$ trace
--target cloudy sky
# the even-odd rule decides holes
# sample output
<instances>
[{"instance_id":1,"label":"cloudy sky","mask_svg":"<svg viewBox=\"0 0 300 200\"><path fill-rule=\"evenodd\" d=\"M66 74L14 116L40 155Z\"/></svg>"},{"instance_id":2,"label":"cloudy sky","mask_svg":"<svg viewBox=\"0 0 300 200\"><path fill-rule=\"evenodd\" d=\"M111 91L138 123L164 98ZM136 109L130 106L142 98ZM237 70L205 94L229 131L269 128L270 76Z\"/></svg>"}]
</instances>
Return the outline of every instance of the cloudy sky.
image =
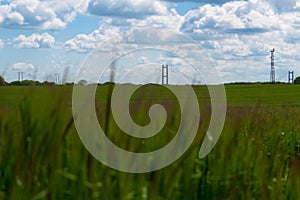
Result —
<instances>
[{"instance_id":1,"label":"cloudy sky","mask_svg":"<svg viewBox=\"0 0 300 200\"><path fill-rule=\"evenodd\" d=\"M297 77L300 73L300 0L250 0L246 1L202 0L179 1L175 0L156 1L148 0L16 0L0 0L0 74L8 81L16 80L18 71L24 71L24 79L33 79L54 81L54 73L62 74L67 71L69 81L73 80L77 70L92 50L96 48L105 40L133 29L152 27L168 28L185 34L194 39L211 56L220 72L224 82L249 81L268 81L270 70L270 49L276 48L276 75L279 81L286 81L288 71L295 71Z\"/></svg>"}]
</instances>

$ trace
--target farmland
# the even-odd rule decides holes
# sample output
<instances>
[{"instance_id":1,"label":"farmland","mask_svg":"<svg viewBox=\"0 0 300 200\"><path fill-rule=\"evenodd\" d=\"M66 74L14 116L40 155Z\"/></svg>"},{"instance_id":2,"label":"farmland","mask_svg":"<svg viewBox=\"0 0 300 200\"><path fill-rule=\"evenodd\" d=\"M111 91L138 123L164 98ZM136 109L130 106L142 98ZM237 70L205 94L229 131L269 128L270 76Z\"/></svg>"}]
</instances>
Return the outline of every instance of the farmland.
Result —
<instances>
[{"instance_id":1,"label":"farmland","mask_svg":"<svg viewBox=\"0 0 300 200\"><path fill-rule=\"evenodd\" d=\"M266 84L225 85L227 97L227 116L222 134L217 144L209 155L202 159L198 159L198 152L209 124L210 114L210 103L208 91L205 86L194 86L200 104L201 116L198 133L192 145L182 157L167 167L158 171L141 174L133 174L116 171L102 164L90 155L81 142L74 126L72 114L72 86L38 87L0 87L0 199L185 199L300 199L300 175L300 86L294 85L276 84L272 85ZM97 114L101 127L106 127L108 137L122 148L132 151L145 152L160 148L169 142L176 132L180 118L177 100L171 92L159 86L146 86L133 95L130 106L132 117L135 122L142 125L149 123L147 112L150 105L157 103L164 105L169 117L165 126L159 134L144 141L142 145L137 138L128 137L124 134L115 136L120 131L111 116L107 114L107 102L110 86L99 86L95 97Z\"/></svg>"}]
</instances>

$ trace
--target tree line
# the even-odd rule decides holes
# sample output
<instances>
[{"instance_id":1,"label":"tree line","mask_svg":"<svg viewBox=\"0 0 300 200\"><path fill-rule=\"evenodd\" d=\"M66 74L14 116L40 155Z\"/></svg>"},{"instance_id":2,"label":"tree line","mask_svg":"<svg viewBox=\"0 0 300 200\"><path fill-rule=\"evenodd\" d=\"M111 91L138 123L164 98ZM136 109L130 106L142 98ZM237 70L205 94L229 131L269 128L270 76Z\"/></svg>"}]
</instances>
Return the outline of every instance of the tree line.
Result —
<instances>
[{"instance_id":1,"label":"tree line","mask_svg":"<svg viewBox=\"0 0 300 200\"><path fill-rule=\"evenodd\" d=\"M0 86L55 86L56 84L55 82L51 82L47 81L42 82L31 80L15 81L10 82L6 82L4 78L1 75L0 77ZM66 83L63 85L73 85L73 83Z\"/></svg>"},{"instance_id":2,"label":"tree line","mask_svg":"<svg viewBox=\"0 0 300 200\"><path fill-rule=\"evenodd\" d=\"M37 81L29 80L18 81L6 82L2 76L0 76L0 86L54 86L57 84L54 82L50 82L46 81L42 82ZM87 81L85 80L81 80L77 83L80 85L87 85ZM296 77L295 81L294 79L294 84L300 84L300 75L299 77ZM230 83L233 84L249 84L251 83L242 82L239 82L235 83ZM108 85L113 84L115 83L106 82L108 83L104 83L103 85ZM74 83L66 83L62 85L74 85Z\"/></svg>"}]
</instances>

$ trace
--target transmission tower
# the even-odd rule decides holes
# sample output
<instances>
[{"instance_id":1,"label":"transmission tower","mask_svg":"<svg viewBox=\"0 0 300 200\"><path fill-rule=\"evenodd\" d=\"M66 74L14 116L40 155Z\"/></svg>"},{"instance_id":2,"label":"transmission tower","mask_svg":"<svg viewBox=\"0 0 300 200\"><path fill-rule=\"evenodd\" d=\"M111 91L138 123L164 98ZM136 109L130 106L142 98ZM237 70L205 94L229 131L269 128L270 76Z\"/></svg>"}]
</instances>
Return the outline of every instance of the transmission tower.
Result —
<instances>
[{"instance_id":1,"label":"transmission tower","mask_svg":"<svg viewBox=\"0 0 300 200\"><path fill-rule=\"evenodd\" d=\"M294 71L289 71L288 74L288 83L294 83Z\"/></svg>"},{"instance_id":2,"label":"transmission tower","mask_svg":"<svg viewBox=\"0 0 300 200\"><path fill-rule=\"evenodd\" d=\"M275 60L274 62L275 58L275 54L274 56L275 52L275 49L273 48L274 49L270 51L271 53L271 68L270 77L270 81L271 83L275 83Z\"/></svg>"},{"instance_id":3,"label":"transmission tower","mask_svg":"<svg viewBox=\"0 0 300 200\"><path fill-rule=\"evenodd\" d=\"M162 65L162 85L168 85L168 65Z\"/></svg>"}]
</instances>

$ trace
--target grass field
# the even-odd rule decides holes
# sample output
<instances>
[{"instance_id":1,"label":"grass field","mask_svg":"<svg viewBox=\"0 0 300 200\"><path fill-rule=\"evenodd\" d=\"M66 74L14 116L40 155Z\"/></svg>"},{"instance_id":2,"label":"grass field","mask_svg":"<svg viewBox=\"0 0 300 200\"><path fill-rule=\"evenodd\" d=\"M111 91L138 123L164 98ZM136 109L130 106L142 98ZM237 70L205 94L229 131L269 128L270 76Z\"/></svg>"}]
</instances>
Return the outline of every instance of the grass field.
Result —
<instances>
[{"instance_id":1,"label":"grass field","mask_svg":"<svg viewBox=\"0 0 300 200\"><path fill-rule=\"evenodd\" d=\"M203 159L198 159L198 152L209 124L210 114L210 104L208 92L204 86L194 86L200 103L201 117L198 134L189 150L179 159L168 167L158 171L142 174L133 174L116 171L100 163L90 155L84 147L79 138L74 125L72 115L72 86L42 87L0 87L0 199L152 199L300 199L300 85L291 85L248 84L250 85L225 85L228 103L226 122L221 137L211 153ZM101 126L107 126L109 138L120 147L132 151L145 152L160 148L169 142L177 131L179 119L178 103L175 97L167 90L157 86L149 86L135 93L130 104L131 112L134 121L142 126L150 122L147 116L149 106L156 102L164 105L170 117L162 131L157 135L144 141L142 145L138 139L126 136L126 134L115 135L120 132L113 119L107 119L107 98L110 86L100 86L97 91L96 100L97 115Z\"/></svg>"}]
</instances>

